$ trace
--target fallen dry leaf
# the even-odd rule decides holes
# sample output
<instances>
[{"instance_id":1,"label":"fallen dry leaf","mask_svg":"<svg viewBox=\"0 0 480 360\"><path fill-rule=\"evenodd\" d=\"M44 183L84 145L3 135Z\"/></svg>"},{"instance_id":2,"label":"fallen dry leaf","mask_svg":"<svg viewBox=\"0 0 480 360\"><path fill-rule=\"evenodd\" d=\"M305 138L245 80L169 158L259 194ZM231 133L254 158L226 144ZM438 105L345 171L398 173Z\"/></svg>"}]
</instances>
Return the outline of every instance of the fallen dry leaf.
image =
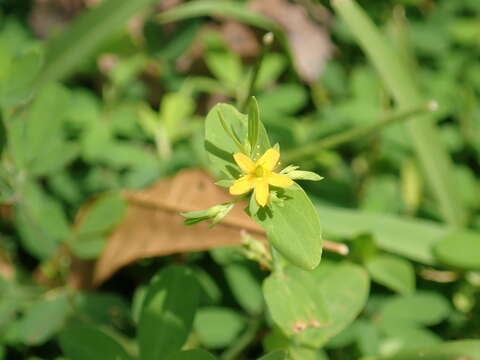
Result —
<instances>
[{"instance_id":1,"label":"fallen dry leaf","mask_svg":"<svg viewBox=\"0 0 480 360\"><path fill-rule=\"evenodd\" d=\"M326 63L331 56L334 49L326 26L314 21L308 13L312 13L316 18L326 18L326 10L323 6L309 2L303 2L309 8L309 12L305 6L290 3L286 0L253 0L248 4L251 8L270 18L277 23L283 28L290 45L294 64L300 77L309 84L317 81Z\"/></svg>"},{"instance_id":2,"label":"fallen dry leaf","mask_svg":"<svg viewBox=\"0 0 480 360\"><path fill-rule=\"evenodd\" d=\"M8 255L1 249L0 250L0 277L2 277L5 279L10 280L14 278L15 274L15 270L9 259Z\"/></svg>"},{"instance_id":3,"label":"fallen dry leaf","mask_svg":"<svg viewBox=\"0 0 480 360\"><path fill-rule=\"evenodd\" d=\"M175 177L161 180L149 188L141 191L123 193L129 204L124 220L109 236L105 250L96 262L89 262L73 259L69 280L70 286L83 289L97 286L109 278L119 269L140 259L194 251L200 251L223 246L239 245L242 241L241 233L246 232L257 239L266 241L264 230L246 215L243 210L246 206L245 202L238 204L216 227L209 229L207 223L201 223L194 226L183 225L184 218L178 213L203 209L229 201L233 198L223 189L214 184L214 179L202 170L192 169L179 172ZM345 255L349 249L343 244L324 241L324 249ZM82 217L91 205L90 201L81 211L76 221L81 221Z\"/></svg>"},{"instance_id":4,"label":"fallen dry leaf","mask_svg":"<svg viewBox=\"0 0 480 360\"><path fill-rule=\"evenodd\" d=\"M0 220L4 220L6 222L11 222L13 216L12 213L12 204L8 203L10 204L1 204L0 207Z\"/></svg>"},{"instance_id":5,"label":"fallen dry leaf","mask_svg":"<svg viewBox=\"0 0 480 360\"><path fill-rule=\"evenodd\" d=\"M202 170L186 170L179 173L173 178L160 181L148 189L137 192L124 192L129 204L124 220L109 237L106 248L96 264L93 275L93 282L96 286L109 278L112 274L122 267L142 258L167 255L176 253L205 250L216 247L230 245L237 245L241 243L241 231L245 230L255 237L264 237L263 230L248 217L243 211L245 204L238 204L221 223L212 229L208 229L208 224L204 223L189 227L185 226L180 212L203 209L232 199L223 189L214 184L214 180Z\"/></svg>"},{"instance_id":6,"label":"fallen dry leaf","mask_svg":"<svg viewBox=\"0 0 480 360\"><path fill-rule=\"evenodd\" d=\"M194 40L187 51L178 58L176 62L177 70L181 72L188 72L196 65L202 62L205 51L205 43L204 39L205 35L211 32L217 32L222 38L226 46L237 55L243 58L251 59L259 55L260 51L260 44L253 30L249 27L236 21L232 20L218 18L217 21L221 22L219 26L215 23L208 23L199 30Z\"/></svg>"},{"instance_id":7,"label":"fallen dry leaf","mask_svg":"<svg viewBox=\"0 0 480 360\"><path fill-rule=\"evenodd\" d=\"M254 33L251 28L236 21L231 20L227 20L220 26L220 33L229 48L239 56L248 58L249 57L253 58L259 54L260 50L260 45Z\"/></svg>"},{"instance_id":8,"label":"fallen dry leaf","mask_svg":"<svg viewBox=\"0 0 480 360\"><path fill-rule=\"evenodd\" d=\"M85 7L85 0L35 0L29 18L29 23L35 34L41 38L46 38L53 32L59 31L62 28L70 21Z\"/></svg>"}]
</instances>

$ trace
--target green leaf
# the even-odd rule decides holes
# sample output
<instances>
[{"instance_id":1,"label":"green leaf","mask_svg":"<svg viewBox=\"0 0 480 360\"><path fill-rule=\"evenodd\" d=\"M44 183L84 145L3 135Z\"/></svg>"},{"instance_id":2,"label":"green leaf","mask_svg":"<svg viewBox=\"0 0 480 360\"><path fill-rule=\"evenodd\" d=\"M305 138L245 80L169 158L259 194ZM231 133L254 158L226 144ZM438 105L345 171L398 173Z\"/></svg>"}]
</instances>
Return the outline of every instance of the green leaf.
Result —
<instances>
[{"instance_id":1,"label":"green leaf","mask_svg":"<svg viewBox=\"0 0 480 360\"><path fill-rule=\"evenodd\" d=\"M117 192L104 194L97 200L93 204L85 213L77 229L77 233L79 236L89 234L93 234L104 233L111 230L116 225L120 222L124 215L126 210L126 203L121 194Z\"/></svg>"},{"instance_id":2,"label":"green leaf","mask_svg":"<svg viewBox=\"0 0 480 360\"><path fill-rule=\"evenodd\" d=\"M192 272L188 268L177 266L170 266L160 271L154 278L149 286L140 318L138 330L138 341L142 360L157 360L179 350L186 341L191 329L199 298L200 290L198 283Z\"/></svg>"},{"instance_id":3,"label":"green leaf","mask_svg":"<svg viewBox=\"0 0 480 360\"><path fill-rule=\"evenodd\" d=\"M465 358L466 359L476 359L480 358L480 340L461 340L455 341L447 342L433 346L411 351L402 351L392 356L381 357L380 360L448 360Z\"/></svg>"},{"instance_id":4,"label":"green leaf","mask_svg":"<svg viewBox=\"0 0 480 360\"><path fill-rule=\"evenodd\" d=\"M250 211L251 216L253 216L254 220L266 230L268 239L275 248L291 263L304 269L313 269L320 263L322 251L322 239L320 221L316 210L306 194L297 183L287 188L279 190L278 193L280 198L285 199L282 203L274 202L267 207L261 208L256 212Z\"/></svg>"},{"instance_id":5,"label":"green leaf","mask_svg":"<svg viewBox=\"0 0 480 360\"><path fill-rule=\"evenodd\" d=\"M180 351L173 354L169 357L168 356L168 360L215 360L216 358L211 354L203 350L199 349L191 349L193 350Z\"/></svg>"},{"instance_id":6,"label":"green leaf","mask_svg":"<svg viewBox=\"0 0 480 360\"><path fill-rule=\"evenodd\" d=\"M240 140L247 138L247 127L248 125L247 116L237 111L235 107L227 104L218 104L210 110L207 116L205 126L205 149L207 150L209 158L212 163L213 167L232 177L236 177L239 173L237 166L233 159L233 154L239 151L237 146L224 130L219 118L219 111L223 114L225 121ZM263 153L271 147L269 139L262 124L259 129L259 134L257 144L259 153Z\"/></svg>"},{"instance_id":7,"label":"green leaf","mask_svg":"<svg viewBox=\"0 0 480 360\"><path fill-rule=\"evenodd\" d=\"M220 52L212 51L214 52L209 52L205 55L204 59L211 73L220 80L223 85L233 93L237 90L240 85L242 78L242 64L240 58L236 54L228 52Z\"/></svg>"},{"instance_id":8,"label":"green leaf","mask_svg":"<svg viewBox=\"0 0 480 360\"><path fill-rule=\"evenodd\" d=\"M321 328L313 329L300 340L307 345L318 348L349 325L353 321L363 308L367 299L369 291L369 279L367 273L359 266L349 263L345 263L338 265L322 265L312 272L317 282L317 287L324 295L324 297L330 317L330 321L328 325Z\"/></svg>"},{"instance_id":9,"label":"green leaf","mask_svg":"<svg viewBox=\"0 0 480 360\"><path fill-rule=\"evenodd\" d=\"M95 234L86 234L81 236L77 236L74 240L71 245L71 249L74 254L81 259L88 260L95 259L101 254L104 249L106 245L106 240L104 236Z\"/></svg>"},{"instance_id":10,"label":"green leaf","mask_svg":"<svg viewBox=\"0 0 480 360\"><path fill-rule=\"evenodd\" d=\"M480 269L480 233L476 233L472 231L458 231L460 232L455 232L445 237L434 246L434 253L441 262L448 265L465 269Z\"/></svg>"},{"instance_id":11,"label":"green leaf","mask_svg":"<svg viewBox=\"0 0 480 360\"><path fill-rule=\"evenodd\" d=\"M287 359L292 360L328 360L327 356L323 350L319 349L315 349L310 347L298 345L291 345L288 349L288 355Z\"/></svg>"},{"instance_id":12,"label":"green leaf","mask_svg":"<svg viewBox=\"0 0 480 360\"><path fill-rule=\"evenodd\" d=\"M407 295L414 292L415 288L415 274L413 266L410 262L399 257L388 255L380 255L366 261L366 266L373 280L401 294Z\"/></svg>"},{"instance_id":13,"label":"green leaf","mask_svg":"<svg viewBox=\"0 0 480 360\"><path fill-rule=\"evenodd\" d=\"M195 318L194 327L199 339L202 344L208 348L213 349L221 348L225 347L234 341L245 326L246 325L246 321L244 317L238 313L228 308L214 307L209 307L205 308L199 309Z\"/></svg>"},{"instance_id":14,"label":"green leaf","mask_svg":"<svg viewBox=\"0 0 480 360\"><path fill-rule=\"evenodd\" d=\"M446 299L439 294L431 292L422 291L406 296L397 296L388 301L383 307L380 313L381 326L385 329L393 328L397 328L401 326L414 327L420 325L424 325L428 326L437 324L446 318L450 314L451 309Z\"/></svg>"},{"instance_id":15,"label":"green leaf","mask_svg":"<svg viewBox=\"0 0 480 360\"><path fill-rule=\"evenodd\" d=\"M130 318L130 310L129 305L121 295L112 293L102 292L81 292L75 296L75 308L79 313L87 314L89 318L95 321L95 323L105 325L113 325L120 327L129 324Z\"/></svg>"},{"instance_id":16,"label":"green leaf","mask_svg":"<svg viewBox=\"0 0 480 360\"><path fill-rule=\"evenodd\" d=\"M109 359L114 360L133 360L126 352L118 342L117 342L110 336L96 328L91 326L76 326L65 329L60 335L59 340L60 346L66 356L71 360L105 360Z\"/></svg>"},{"instance_id":17,"label":"green leaf","mask_svg":"<svg viewBox=\"0 0 480 360\"><path fill-rule=\"evenodd\" d=\"M262 93L258 98L258 102L262 110L264 115L270 118L279 115L292 115L300 111L308 102L308 94L300 84L293 83L277 85L272 91Z\"/></svg>"},{"instance_id":18,"label":"green leaf","mask_svg":"<svg viewBox=\"0 0 480 360\"><path fill-rule=\"evenodd\" d=\"M424 328L419 328L411 326L396 326L383 330L387 333L387 338L384 342L383 346L387 347L387 345L392 348L397 350L416 349L423 348L436 345L441 343L442 339L432 331Z\"/></svg>"},{"instance_id":19,"label":"green leaf","mask_svg":"<svg viewBox=\"0 0 480 360\"><path fill-rule=\"evenodd\" d=\"M36 82L40 85L64 79L74 72L87 59L113 34L124 27L126 23L133 15L144 7L149 4L153 4L156 0L106 0L96 7L87 11L75 19L68 28L62 31L58 36L47 43L47 53L45 66Z\"/></svg>"},{"instance_id":20,"label":"green leaf","mask_svg":"<svg viewBox=\"0 0 480 360\"><path fill-rule=\"evenodd\" d=\"M70 144L64 140L65 136L63 130L66 112L68 107L70 98L69 93L66 89L58 85L53 84L47 87L37 96L32 104L27 111L22 112L11 121L8 129L9 133L9 147L17 166L36 175L43 175L50 171L59 169L65 166L67 162L71 160L75 154L75 150Z\"/></svg>"},{"instance_id":21,"label":"green leaf","mask_svg":"<svg viewBox=\"0 0 480 360\"><path fill-rule=\"evenodd\" d=\"M272 274L264 281L263 286L264 296L273 320L283 331L286 334L290 336L307 334L316 331L318 327L325 327L329 322L329 314L324 301L325 293L318 287L312 274L295 267L289 266L282 272L277 272Z\"/></svg>"},{"instance_id":22,"label":"green leaf","mask_svg":"<svg viewBox=\"0 0 480 360\"><path fill-rule=\"evenodd\" d=\"M43 60L40 52L34 48L24 53L17 57L12 57L10 65L6 73L0 74L0 106L8 108L17 106L27 101L32 94L33 90L33 86L32 86L34 79L41 67Z\"/></svg>"},{"instance_id":23,"label":"green leaf","mask_svg":"<svg viewBox=\"0 0 480 360\"><path fill-rule=\"evenodd\" d=\"M195 108L195 103L190 95L188 96L180 92L170 93L163 96L159 113L159 117L163 125L170 140L175 140L191 122L189 118L193 115Z\"/></svg>"},{"instance_id":24,"label":"green leaf","mask_svg":"<svg viewBox=\"0 0 480 360\"><path fill-rule=\"evenodd\" d=\"M265 355L258 359L259 360L286 360L288 359L288 355L286 351L282 350L277 350Z\"/></svg>"},{"instance_id":25,"label":"green leaf","mask_svg":"<svg viewBox=\"0 0 480 360\"><path fill-rule=\"evenodd\" d=\"M263 311L264 303L260 284L259 283L247 266L240 264L233 263L225 266L224 269L226 278L230 288L239 304L249 313L253 315L258 315Z\"/></svg>"},{"instance_id":26,"label":"green leaf","mask_svg":"<svg viewBox=\"0 0 480 360\"><path fill-rule=\"evenodd\" d=\"M94 259L99 256L105 247L106 237L109 231L122 220L126 210L126 203L120 193L113 192L105 194L98 199L85 211L84 215L79 224L74 230L74 236L71 241L71 247L76 256L83 259Z\"/></svg>"},{"instance_id":27,"label":"green leaf","mask_svg":"<svg viewBox=\"0 0 480 360\"><path fill-rule=\"evenodd\" d=\"M257 77L255 87L257 89L263 89L269 85L275 82L279 77L285 70L287 66L287 61L285 56L279 53L269 53L265 54L260 67Z\"/></svg>"},{"instance_id":28,"label":"green leaf","mask_svg":"<svg viewBox=\"0 0 480 360\"><path fill-rule=\"evenodd\" d=\"M210 274L201 268L197 267L193 270L201 288L200 304L205 305L214 305L220 303L222 296L222 292L218 285Z\"/></svg>"},{"instance_id":29,"label":"green leaf","mask_svg":"<svg viewBox=\"0 0 480 360\"><path fill-rule=\"evenodd\" d=\"M262 28L267 30L271 30L276 27L271 21L262 15L250 9L241 3L227 1L209 0L190 2L177 6L170 10L161 13L157 18L163 23L178 21L203 16L211 16L216 17L220 16L234 19L244 23Z\"/></svg>"},{"instance_id":30,"label":"green leaf","mask_svg":"<svg viewBox=\"0 0 480 360\"><path fill-rule=\"evenodd\" d=\"M396 51L382 35L375 25L361 7L354 0L337 0L332 2L333 7L341 18L350 28L359 43L377 69L386 85L401 109L405 110L417 108L426 103L422 95L413 75L404 60L409 54ZM453 175L453 167L447 151L442 142L431 118L422 114L413 118L405 124L409 131L425 174L435 196L444 219L451 224L460 226L466 223L466 210L460 199Z\"/></svg>"},{"instance_id":31,"label":"green leaf","mask_svg":"<svg viewBox=\"0 0 480 360\"><path fill-rule=\"evenodd\" d=\"M41 300L34 303L27 310L21 319L15 325L14 330L17 335L16 339L29 345L38 345L42 344L48 340L58 331L62 328L71 312L71 308L69 303L67 294L62 293L50 298Z\"/></svg>"},{"instance_id":32,"label":"green leaf","mask_svg":"<svg viewBox=\"0 0 480 360\"><path fill-rule=\"evenodd\" d=\"M53 174L64 168L78 156L79 152L79 147L72 141L64 141L60 138L56 138L60 141L56 141L46 148L42 156L35 159L29 169L32 175L37 176L41 176Z\"/></svg>"},{"instance_id":33,"label":"green leaf","mask_svg":"<svg viewBox=\"0 0 480 360\"><path fill-rule=\"evenodd\" d=\"M248 116L248 139L250 146L251 150L251 154L254 154L256 147L258 136L260 124L260 120L259 107L255 97L252 97L250 101Z\"/></svg>"},{"instance_id":34,"label":"green leaf","mask_svg":"<svg viewBox=\"0 0 480 360\"><path fill-rule=\"evenodd\" d=\"M28 251L32 255L40 259L46 259L54 254L59 244L68 238L69 234L69 224L65 213L62 207L54 198L47 196L37 184L33 183L26 183L20 188L23 201L18 203L15 207L15 211L14 220L20 235L22 244Z\"/></svg>"},{"instance_id":35,"label":"green leaf","mask_svg":"<svg viewBox=\"0 0 480 360\"><path fill-rule=\"evenodd\" d=\"M363 320L358 320L354 323L355 329L356 343L361 353L366 356L368 355L372 356L378 353L380 342L380 331L377 326L374 325L374 323Z\"/></svg>"},{"instance_id":36,"label":"green leaf","mask_svg":"<svg viewBox=\"0 0 480 360\"><path fill-rule=\"evenodd\" d=\"M2 153L6 143L6 129L4 124L3 115L1 111L0 114L0 158L1 160Z\"/></svg>"},{"instance_id":37,"label":"green leaf","mask_svg":"<svg viewBox=\"0 0 480 360\"><path fill-rule=\"evenodd\" d=\"M216 182L215 181L215 185L226 188L228 188L233 185L233 183L236 181L232 179L222 179L224 180L220 180Z\"/></svg>"},{"instance_id":38,"label":"green leaf","mask_svg":"<svg viewBox=\"0 0 480 360\"><path fill-rule=\"evenodd\" d=\"M443 237L452 232L447 226L431 221L421 220L398 216L378 214L373 214L356 210L352 210L336 207L316 204L324 225L324 230L329 236L333 236L349 238L360 235L365 233L373 235L376 243L383 250L400 255L425 264L434 264L435 261L431 251L433 246Z\"/></svg>"},{"instance_id":39,"label":"green leaf","mask_svg":"<svg viewBox=\"0 0 480 360\"><path fill-rule=\"evenodd\" d=\"M0 298L0 334L4 334L14 322L17 316L17 312L22 304L21 297L18 290L15 282L9 281L2 277L0 277L0 292L2 295Z\"/></svg>"}]
</instances>

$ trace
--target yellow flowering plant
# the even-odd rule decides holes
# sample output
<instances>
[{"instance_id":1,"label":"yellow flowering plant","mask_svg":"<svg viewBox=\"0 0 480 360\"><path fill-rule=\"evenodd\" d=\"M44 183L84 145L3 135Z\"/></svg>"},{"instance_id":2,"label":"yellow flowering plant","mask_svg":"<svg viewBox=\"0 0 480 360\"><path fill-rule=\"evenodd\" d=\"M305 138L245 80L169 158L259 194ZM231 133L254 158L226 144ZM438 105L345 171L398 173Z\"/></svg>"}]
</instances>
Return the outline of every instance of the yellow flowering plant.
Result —
<instances>
[{"instance_id":1,"label":"yellow flowering plant","mask_svg":"<svg viewBox=\"0 0 480 360\"><path fill-rule=\"evenodd\" d=\"M293 185L293 181L287 176L274 172L280 157L280 153L274 148L270 148L257 160L255 161L243 153L235 153L233 157L236 163L243 172L243 175L232 184L229 189L230 194L235 195L241 195L249 192L253 189L257 203L261 206L266 206L269 198L269 186L274 186L282 188L286 188Z\"/></svg>"},{"instance_id":2,"label":"yellow flowering plant","mask_svg":"<svg viewBox=\"0 0 480 360\"><path fill-rule=\"evenodd\" d=\"M248 116L240 113L233 106L226 104L218 104L207 115L205 126L205 148L214 171L222 178L217 184L227 188L230 194L235 196L234 200L211 208L182 214L186 218L185 223L189 225L211 219L211 227L221 221L239 200L251 198L246 213L265 229L273 251L278 251L287 262L305 269L313 269L319 264L322 250L321 228L317 212L303 190L294 180L322 180L320 176L311 172L298 170L297 166L287 166L284 170L279 169L281 155L279 145L271 146L267 133L260 120L258 105L253 97L250 103Z\"/></svg>"}]
</instances>

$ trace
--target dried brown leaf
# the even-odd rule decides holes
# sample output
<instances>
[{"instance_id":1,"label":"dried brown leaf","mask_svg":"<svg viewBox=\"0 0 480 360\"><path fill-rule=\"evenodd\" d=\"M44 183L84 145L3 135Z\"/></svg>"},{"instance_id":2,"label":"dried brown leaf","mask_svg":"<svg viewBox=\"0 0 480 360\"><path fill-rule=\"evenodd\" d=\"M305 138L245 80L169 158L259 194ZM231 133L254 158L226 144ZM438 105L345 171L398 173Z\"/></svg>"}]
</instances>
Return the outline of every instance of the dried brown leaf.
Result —
<instances>
[{"instance_id":1,"label":"dried brown leaf","mask_svg":"<svg viewBox=\"0 0 480 360\"><path fill-rule=\"evenodd\" d=\"M13 279L15 275L15 270L7 254L1 249L0 250L0 277L2 277L8 280Z\"/></svg>"},{"instance_id":2,"label":"dried brown leaf","mask_svg":"<svg viewBox=\"0 0 480 360\"><path fill-rule=\"evenodd\" d=\"M161 180L149 188L142 191L125 192L124 195L128 202L127 212L122 223L110 235L105 249L96 263L83 261L73 258L69 283L76 288L89 288L97 286L109 278L122 267L144 258L206 250L223 246L239 245L242 241L242 233L246 232L260 240L266 241L264 230L246 215L243 210L246 206L245 202L239 204L215 227L210 229L205 222L194 226L185 226L180 212L185 212L203 209L232 200L228 193L214 184L214 179L202 170L191 169L179 172L174 178ZM349 253L340 244L324 241L325 250L342 254ZM80 221L93 203L89 202L80 212L75 222Z\"/></svg>"},{"instance_id":3,"label":"dried brown leaf","mask_svg":"<svg viewBox=\"0 0 480 360\"><path fill-rule=\"evenodd\" d=\"M53 32L59 31L62 28L70 21L84 8L85 4L84 0L35 0L29 18L29 22L32 29L37 36L41 38L46 38Z\"/></svg>"},{"instance_id":4,"label":"dried brown leaf","mask_svg":"<svg viewBox=\"0 0 480 360\"><path fill-rule=\"evenodd\" d=\"M186 170L179 173L173 178L160 181L148 189L137 192L126 192L125 196L129 203L126 215L122 224L118 226L109 237L107 246L95 266L93 277L94 284L98 285L107 279L120 268L143 258L168 255L176 253L205 250L221 246L241 244L241 231L244 230L258 238L264 238L263 230L248 217L243 211L245 204L238 204L221 223L212 229L208 229L208 224L199 224L189 228L182 223L184 219L179 213L207 208L211 206L231 200L230 196L222 189L216 186L213 179L203 171L197 170ZM83 283L81 279L77 277L76 282Z\"/></svg>"},{"instance_id":5,"label":"dried brown leaf","mask_svg":"<svg viewBox=\"0 0 480 360\"><path fill-rule=\"evenodd\" d=\"M300 77L309 84L317 81L326 63L332 54L333 48L327 27L313 20L309 14L310 13L316 18L326 19L326 9L318 4L314 4L310 2L303 2L308 8L308 12L305 6L290 3L286 0L254 0L250 2L251 8L270 18L281 26L284 30L290 45L294 64Z\"/></svg>"},{"instance_id":6,"label":"dried brown leaf","mask_svg":"<svg viewBox=\"0 0 480 360\"><path fill-rule=\"evenodd\" d=\"M258 55L260 51L260 45L254 33L251 28L236 21L228 20L223 22L220 28L220 32L224 40L229 48L238 55L242 57L254 57Z\"/></svg>"},{"instance_id":7,"label":"dried brown leaf","mask_svg":"<svg viewBox=\"0 0 480 360\"><path fill-rule=\"evenodd\" d=\"M205 25L199 30L194 40L187 51L178 58L176 62L177 71L184 72L192 71L193 66L203 63L203 58L205 51L205 43L204 38L206 33L217 32L222 38L226 46L232 51L242 58L254 58L260 54L260 44L254 32L250 27L233 20L225 20L219 18L220 26L212 22Z\"/></svg>"}]
</instances>

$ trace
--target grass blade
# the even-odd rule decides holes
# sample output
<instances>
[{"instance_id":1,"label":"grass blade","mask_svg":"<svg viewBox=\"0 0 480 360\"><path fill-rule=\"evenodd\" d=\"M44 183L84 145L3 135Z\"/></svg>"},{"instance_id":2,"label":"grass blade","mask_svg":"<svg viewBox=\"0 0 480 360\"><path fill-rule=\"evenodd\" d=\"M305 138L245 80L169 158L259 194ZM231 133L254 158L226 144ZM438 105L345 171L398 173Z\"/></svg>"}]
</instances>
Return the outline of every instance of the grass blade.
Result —
<instances>
[{"instance_id":1,"label":"grass blade","mask_svg":"<svg viewBox=\"0 0 480 360\"><path fill-rule=\"evenodd\" d=\"M166 23L204 16L219 16L232 18L241 22L261 28L269 31L275 29L276 27L269 19L258 13L251 10L241 3L228 1L210 0L204 0L202 1L194 1L182 4L160 14L158 18L161 23Z\"/></svg>"},{"instance_id":2,"label":"grass blade","mask_svg":"<svg viewBox=\"0 0 480 360\"><path fill-rule=\"evenodd\" d=\"M349 27L358 40L359 44L369 57L376 68L401 109L409 109L421 106L425 101L416 85L413 77L399 55L389 45L378 29L359 6L353 0L333 0L332 4L336 11ZM405 125L409 131L419 159L425 173L426 177L439 205L441 213L445 221L452 225L460 226L466 224L466 211L456 190L451 161L445 148L442 143L431 119L426 115L419 115Z\"/></svg>"},{"instance_id":3,"label":"grass blade","mask_svg":"<svg viewBox=\"0 0 480 360\"><path fill-rule=\"evenodd\" d=\"M111 34L119 29L138 11L147 5L157 0L108 0L103 2L95 8L86 12L80 16L63 32L47 44L47 53L45 65L37 80L37 85L42 86L46 83L61 80L67 77L81 65Z\"/></svg>"}]
</instances>

